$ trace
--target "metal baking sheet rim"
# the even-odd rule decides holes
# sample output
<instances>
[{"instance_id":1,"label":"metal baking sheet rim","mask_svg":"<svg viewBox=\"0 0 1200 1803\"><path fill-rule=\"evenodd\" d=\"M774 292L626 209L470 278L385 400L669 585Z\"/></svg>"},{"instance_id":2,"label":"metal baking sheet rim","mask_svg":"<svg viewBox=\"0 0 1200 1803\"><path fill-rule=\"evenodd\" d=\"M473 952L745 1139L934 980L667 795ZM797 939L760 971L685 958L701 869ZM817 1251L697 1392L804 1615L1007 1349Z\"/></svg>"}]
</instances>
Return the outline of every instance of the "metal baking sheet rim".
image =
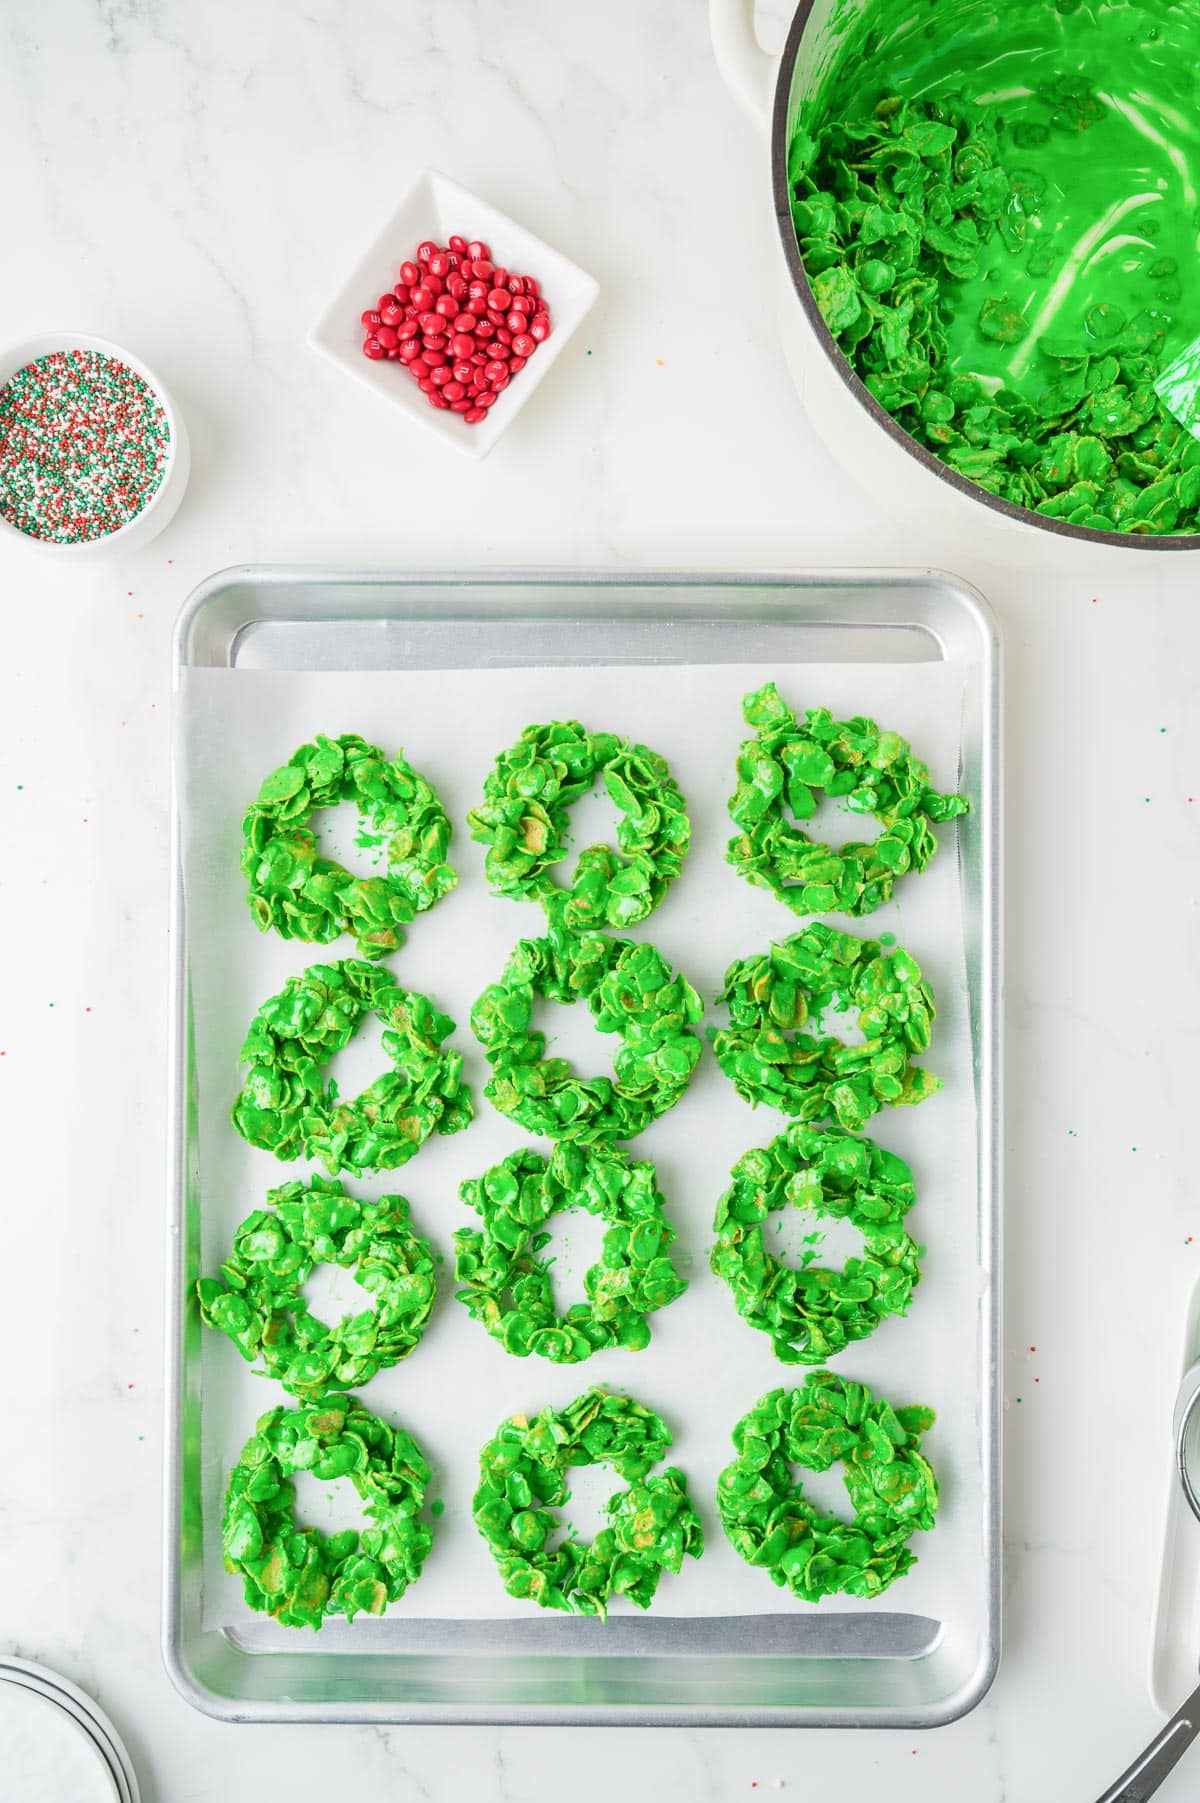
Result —
<instances>
[{"instance_id":1,"label":"metal baking sheet rim","mask_svg":"<svg viewBox=\"0 0 1200 1803\"><path fill-rule=\"evenodd\" d=\"M1002 997L1001 852L1001 659L998 624L988 602L970 583L936 568L581 570L558 568L396 572L301 566L240 565L217 571L194 589L179 612L173 640L173 691L187 663L196 619L215 595L232 586L374 589L562 589L586 591L658 589L686 614L685 590L854 589L889 591L924 582L947 589L980 635L983 714L980 785L985 814L981 886L981 1071L979 1121L981 1215L990 1257L991 1281L981 1299L981 1332L991 1378L981 1397L981 1454L985 1511L989 1633L977 1671L936 1709L811 1707L804 1705L654 1706L435 1702L302 1702L287 1698L229 1698L206 1685L188 1665L182 1642L182 1467L185 1281L186 1073L187 983L185 919L176 776L172 759L170 836L172 984L168 1066L168 1220L164 1445L163 1654L165 1668L179 1694L200 1712L222 1721L455 1725L814 1727L919 1729L949 1725L979 1706L995 1679L1001 1654L1001 1443L1000 1430ZM233 651L249 619L229 639Z\"/></svg>"}]
</instances>

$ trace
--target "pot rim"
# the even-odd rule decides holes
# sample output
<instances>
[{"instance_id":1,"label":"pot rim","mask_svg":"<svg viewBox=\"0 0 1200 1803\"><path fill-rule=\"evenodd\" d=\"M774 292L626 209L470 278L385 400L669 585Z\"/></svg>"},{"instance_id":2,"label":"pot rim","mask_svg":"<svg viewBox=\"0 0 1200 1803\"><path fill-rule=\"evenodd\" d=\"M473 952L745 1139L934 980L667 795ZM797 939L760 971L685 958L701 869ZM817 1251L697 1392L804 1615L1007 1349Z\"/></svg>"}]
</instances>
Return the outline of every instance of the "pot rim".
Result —
<instances>
[{"instance_id":1,"label":"pot rim","mask_svg":"<svg viewBox=\"0 0 1200 1803\"><path fill-rule=\"evenodd\" d=\"M1200 532L1165 534L1140 534L1103 531L1054 519L1000 497L952 469L899 425L862 382L824 321L801 257L792 220L788 174L788 114L795 63L816 0L800 0L788 31L779 65L771 117L771 169L774 211L785 261L798 299L823 351L855 400L901 449L928 471L960 493L1017 523L1083 543L1133 551L1182 552L1200 550Z\"/></svg>"}]
</instances>

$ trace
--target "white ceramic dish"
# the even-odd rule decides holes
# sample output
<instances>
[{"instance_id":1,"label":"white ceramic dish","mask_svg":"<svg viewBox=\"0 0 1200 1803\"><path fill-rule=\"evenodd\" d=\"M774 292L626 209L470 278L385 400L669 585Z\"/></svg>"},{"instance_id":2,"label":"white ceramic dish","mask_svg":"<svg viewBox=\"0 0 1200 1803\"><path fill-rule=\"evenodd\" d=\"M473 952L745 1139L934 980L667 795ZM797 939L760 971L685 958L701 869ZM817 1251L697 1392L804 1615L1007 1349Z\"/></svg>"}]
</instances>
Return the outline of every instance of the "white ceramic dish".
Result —
<instances>
[{"instance_id":1,"label":"white ceramic dish","mask_svg":"<svg viewBox=\"0 0 1200 1803\"><path fill-rule=\"evenodd\" d=\"M7 1782L16 1786L10 1794L24 1803L56 1803L69 1797L72 1803L120 1803L119 1793L100 1748L77 1720L42 1693L15 1684L0 1688L0 1766Z\"/></svg>"},{"instance_id":2,"label":"white ceramic dish","mask_svg":"<svg viewBox=\"0 0 1200 1803\"><path fill-rule=\"evenodd\" d=\"M1162 1714L1170 1715L1195 1686L1200 1669L1200 1528L1186 1503L1172 1451L1170 1397L1163 1397L1160 1408L1163 1426L1162 1447L1162 1471L1166 1494L1162 1556L1151 1636L1149 1683L1152 1699ZM1200 1283L1196 1284L1189 1303L1180 1366L1181 1375L1200 1355Z\"/></svg>"},{"instance_id":3,"label":"white ceramic dish","mask_svg":"<svg viewBox=\"0 0 1200 1803\"><path fill-rule=\"evenodd\" d=\"M440 173L430 170L420 176L356 263L309 335L310 345L392 405L465 454L478 459L485 457L549 372L597 298L598 286L592 277L512 219ZM456 413L431 407L414 379L396 362L370 360L363 355L361 316L396 281L400 262L412 258L419 243L429 238L443 244L455 233L487 243L497 263L536 278L550 308L552 331L480 423L468 427Z\"/></svg>"},{"instance_id":4,"label":"white ceramic dish","mask_svg":"<svg viewBox=\"0 0 1200 1803\"><path fill-rule=\"evenodd\" d=\"M158 489L144 508L124 526L97 539L73 544L60 544L32 537L0 516L0 537L10 538L58 559L95 557L142 548L161 532L174 516L185 493L190 469L190 451L185 425L165 385L144 362L115 343L88 333L57 331L26 339L0 352L0 387L25 365L57 352L78 349L92 350L124 363L145 381L159 399L167 419L170 438L166 464Z\"/></svg>"},{"instance_id":5,"label":"white ceramic dish","mask_svg":"<svg viewBox=\"0 0 1200 1803\"><path fill-rule=\"evenodd\" d=\"M70 1740L66 1723L81 1731L96 1757L81 1760L85 1771L77 1774L74 1782L67 1782L67 1772L55 1766L49 1794L56 1800L69 1797L71 1803L138 1803L140 1793L137 1779L127 1752L111 1721L97 1703L67 1679L34 1663L6 1655L0 1658L0 1704L5 1704L5 1720L0 1720L0 1742L4 1742L4 1756L0 1758L0 1796L9 1797L2 1780L13 1777L12 1744L14 1733L35 1750L21 1774L22 1780L34 1780L39 1756L36 1745L46 1736L38 1730L36 1713L22 1722L21 1699L53 1707L50 1733ZM23 1803L32 1803L36 1792L32 1782L26 1782L26 1788L18 1793ZM53 1717L66 1718L54 1731Z\"/></svg>"}]
</instances>

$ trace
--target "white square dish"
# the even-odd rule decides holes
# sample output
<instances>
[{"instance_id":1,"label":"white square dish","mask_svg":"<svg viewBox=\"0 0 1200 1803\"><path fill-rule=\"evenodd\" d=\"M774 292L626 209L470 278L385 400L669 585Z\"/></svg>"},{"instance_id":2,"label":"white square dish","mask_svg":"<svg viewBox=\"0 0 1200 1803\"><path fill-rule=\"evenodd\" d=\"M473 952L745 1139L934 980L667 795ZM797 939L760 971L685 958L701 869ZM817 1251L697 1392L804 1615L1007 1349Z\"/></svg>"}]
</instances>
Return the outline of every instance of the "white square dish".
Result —
<instances>
[{"instance_id":1,"label":"white square dish","mask_svg":"<svg viewBox=\"0 0 1200 1803\"><path fill-rule=\"evenodd\" d=\"M469 456L479 459L487 454L543 380L594 303L599 289L593 278L518 223L439 172L428 169L418 179L360 257L308 336L310 345L397 408ZM536 278L550 309L552 331L479 424L468 426L459 415L432 407L405 368L388 361L373 361L363 355L361 315L397 278L400 262L413 257L418 243L429 238L443 245L453 233L487 242L498 263Z\"/></svg>"}]
</instances>

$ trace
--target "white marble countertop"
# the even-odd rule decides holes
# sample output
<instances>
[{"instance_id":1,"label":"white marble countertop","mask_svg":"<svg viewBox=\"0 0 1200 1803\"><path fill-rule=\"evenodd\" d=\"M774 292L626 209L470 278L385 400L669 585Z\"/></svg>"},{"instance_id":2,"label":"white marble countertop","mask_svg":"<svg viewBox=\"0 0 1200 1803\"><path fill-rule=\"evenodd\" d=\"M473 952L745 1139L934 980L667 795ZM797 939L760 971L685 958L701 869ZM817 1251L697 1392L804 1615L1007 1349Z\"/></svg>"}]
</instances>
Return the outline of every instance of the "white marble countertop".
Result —
<instances>
[{"instance_id":1,"label":"white marble countertop","mask_svg":"<svg viewBox=\"0 0 1200 1803\"><path fill-rule=\"evenodd\" d=\"M165 374L191 425L195 474L182 512L162 539L123 562L68 568L2 544L0 1111L5 1135L2 1343L9 1373L0 1485L0 1646L57 1667L95 1693L125 1733L149 1803L234 1803L343 1794L542 1803L620 1795L635 1803L747 1796L1036 1803L1096 1795L1155 1728L1145 1672L1168 1467L1167 1428L1188 1292L1200 1268L1200 1203L1189 1179L1200 1007L1196 898L1200 890L1200 602L1192 559L1130 556L1054 576L983 561L914 519L899 526L847 484L808 429L777 350L760 148L721 90L696 0L507 0L361 1L9 0L0 19L0 159L6 196L0 343L61 323L126 342ZM230 1728L196 1715L170 1688L159 1655L169 635L178 604L207 572L246 559L406 566L948 564L983 588L1001 617L1007 650L1008 990L1005 1657L992 1694L967 1720L930 1734ZM428 442L304 347L306 327L401 190L427 162L480 189L598 276L603 297L583 333L491 459L474 467ZM1166 1800L1196 1795L1200 1752L1160 1792Z\"/></svg>"}]
</instances>

